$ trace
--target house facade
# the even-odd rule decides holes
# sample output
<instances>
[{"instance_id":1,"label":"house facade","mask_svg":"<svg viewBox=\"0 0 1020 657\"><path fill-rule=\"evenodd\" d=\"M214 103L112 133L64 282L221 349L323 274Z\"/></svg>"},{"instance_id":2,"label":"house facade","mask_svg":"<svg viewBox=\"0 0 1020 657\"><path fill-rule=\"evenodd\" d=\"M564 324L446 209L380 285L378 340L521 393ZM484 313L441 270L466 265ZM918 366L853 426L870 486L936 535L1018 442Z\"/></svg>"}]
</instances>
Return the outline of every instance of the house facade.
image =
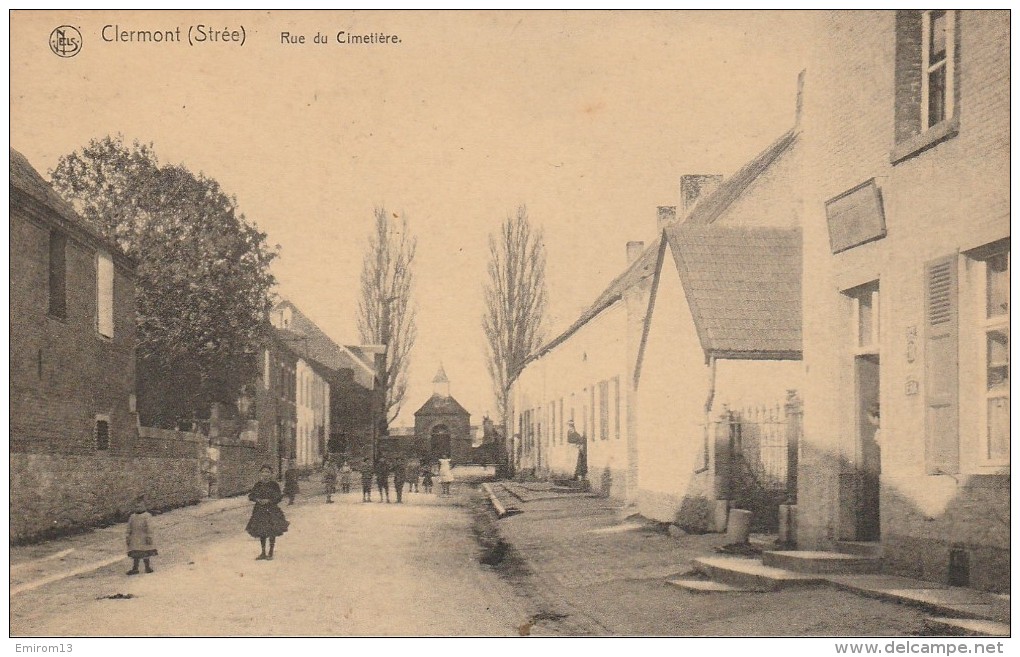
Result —
<instances>
[{"instance_id":1,"label":"house facade","mask_svg":"<svg viewBox=\"0 0 1020 657\"><path fill-rule=\"evenodd\" d=\"M135 495L147 494L152 508L175 506L200 500L199 456L202 445L170 437L140 436L135 408L135 286L134 263L81 219L19 152L10 149L10 534L12 542L44 537L114 518L131 508Z\"/></svg>"},{"instance_id":2,"label":"house facade","mask_svg":"<svg viewBox=\"0 0 1020 657\"><path fill-rule=\"evenodd\" d=\"M804 275L804 359L807 367L799 480L797 542L800 549L832 549L842 541L866 542L879 548L888 572L991 590L1009 589L1009 94L1009 12L911 10L820 13L805 95Z\"/></svg>"},{"instance_id":3,"label":"house facade","mask_svg":"<svg viewBox=\"0 0 1020 657\"><path fill-rule=\"evenodd\" d=\"M271 335L263 349L263 372L261 377L260 427L260 444L265 445L271 462L275 460L277 469L289 459L298 467L308 468L320 465L329 452L359 456L370 456L373 419L377 412L375 401L376 377L372 363L382 349L371 346L346 347L336 343L290 301L282 300L270 312Z\"/></svg>"},{"instance_id":4,"label":"house facade","mask_svg":"<svg viewBox=\"0 0 1020 657\"><path fill-rule=\"evenodd\" d=\"M749 476L763 489L756 494L786 496L787 452L778 412L767 421L777 426L743 426L743 444L731 445L730 422L718 419L727 410L782 408L790 391L800 389L803 380L800 358L800 233L797 229L687 224L667 227L654 282L646 332L635 377L642 412L638 442L638 509L644 516L700 530L714 529L715 506L737 496L738 477Z\"/></svg>"},{"instance_id":5,"label":"house facade","mask_svg":"<svg viewBox=\"0 0 1020 657\"><path fill-rule=\"evenodd\" d=\"M581 447L567 442L567 423L572 420L576 431L584 437L588 476L592 490L622 500L635 499L637 458L635 446L637 407L631 384L658 246L636 241L627 244L628 265L571 326L533 353L511 386L511 410L508 426L511 438L509 456L517 471L530 472L542 477L573 478ZM657 228L675 219L675 212L670 208L659 209Z\"/></svg>"}]
</instances>

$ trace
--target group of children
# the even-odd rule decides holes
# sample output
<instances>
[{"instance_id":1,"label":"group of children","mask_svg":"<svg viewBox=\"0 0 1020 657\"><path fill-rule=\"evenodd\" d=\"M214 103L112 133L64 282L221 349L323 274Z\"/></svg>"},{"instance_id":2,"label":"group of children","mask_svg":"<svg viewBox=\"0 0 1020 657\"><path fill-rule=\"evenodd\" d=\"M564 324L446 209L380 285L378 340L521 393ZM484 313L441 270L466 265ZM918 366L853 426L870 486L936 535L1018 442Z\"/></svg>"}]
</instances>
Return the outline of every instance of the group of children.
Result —
<instances>
[{"instance_id":1,"label":"group of children","mask_svg":"<svg viewBox=\"0 0 1020 657\"><path fill-rule=\"evenodd\" d=\"M436 473L431 466L417 463L409 463L399 457L391 463L385 456L381 456L373 464L367 458L361 461L358 468L362 486L362 502L371 502L373 479L379 492L379 502L390 502L390 483L392 479L397 504L403 502L404 485L407 484L407 492L418 492L423 491L428 494L433 493L434 480ZM450 488L453 478L449 459L439 459L438 473L442 495L450 495ZM323 477L327 484L327 501L330 501L328 479L331 475L327 472ZM350 480L342 489L344 493L350 492ZM353 475L349 464L345 463L343 467Z\"/></svg>"},{"instance_id":2,"label":"group of children","mask_svg":"<svg viewBox=\"0 0 1020 657\"><path fill-rule=\"evenodd\" d=\"M284 472L284 489L273 479L273 467L266 465L260 469L259 478L247 497L255 504L245 530L260 541L261 553L255 560L272 560L274 556L276 539L288 530L289 524L279 504L286 497L291 505L299 491L297 471L291 466ZM410 464L399 458L391 464L385 457L381 457L373 464L366 458L358 465L362 486L363 502L372 502L372 485L374 477L380 494L379 501L390 501L390 481L392 477L398 503L402 503L403 484L408 484L408 492L418 492L420 487L427 493L432 493L435 473L429 465ZM148 510L145 497L137 497L127 524L127 554L134 562L127 575L138 575L142 564L146 573L154 572L150 559L158 554L150 522L152 517ZM332 503L338 480L343 494L350 493L355 471L346 460L338 468L332 460L327 459L324 465L323 476L327 503ZM450 459L439 459L438 472L442 495L449 495L453 479Z\"/></svg>"}]
</instances>

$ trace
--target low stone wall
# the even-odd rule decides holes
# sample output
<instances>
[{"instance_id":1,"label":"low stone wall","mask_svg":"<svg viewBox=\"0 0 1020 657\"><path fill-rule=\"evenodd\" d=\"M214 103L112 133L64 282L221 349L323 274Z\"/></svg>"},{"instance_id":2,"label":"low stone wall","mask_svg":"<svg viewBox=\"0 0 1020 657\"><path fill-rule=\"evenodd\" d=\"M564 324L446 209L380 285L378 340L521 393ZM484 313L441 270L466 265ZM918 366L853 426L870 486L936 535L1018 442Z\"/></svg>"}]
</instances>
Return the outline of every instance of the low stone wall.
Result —
<instances>
[{"instance_id":1,"label":"low stone wall","mask_svg":"<svg viewBox=\"0 0 1020 657\"><path fill-rule=\"evenodd\" d=\"M248 492L257 479L259 468L263 465L259 460L255 443L247 441L234 441L236 442L218 444L219 453L214 494L218 497L228 497Z\"/></svg>"},{"instance_id":2,"label":"low stone wall","mask_svg":"<svg viewBox=\"0 0 1020 657\"><path fill-rule=\"evenodd\" d=\"M75 454L10 453L10 542L21 543L51 538L125 518L137 496L144 494L149 501L149 509L167 509L197 503L206 495L200 486L200 464L197 448L191 448L192 456L115 456L103 453ZM173 452L186 446L176 445Z\"/></svg>"}]
</instances>

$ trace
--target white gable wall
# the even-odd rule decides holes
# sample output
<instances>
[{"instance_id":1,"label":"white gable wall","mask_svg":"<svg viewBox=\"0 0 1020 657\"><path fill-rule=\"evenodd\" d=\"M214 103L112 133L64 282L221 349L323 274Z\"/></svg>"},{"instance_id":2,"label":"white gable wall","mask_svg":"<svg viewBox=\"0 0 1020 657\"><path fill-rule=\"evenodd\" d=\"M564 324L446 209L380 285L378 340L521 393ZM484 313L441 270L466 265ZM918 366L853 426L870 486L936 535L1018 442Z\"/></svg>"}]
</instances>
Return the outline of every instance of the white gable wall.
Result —
<instances>
[{"instance_id":1,"label":"white gable wall","mask_svg":"<svg viewBox=\"0 0 1020 657\"><path fill-rule=\"evenodd\" d=\"M685 495L711 495L710 472L695 473L704 466L705 422L704 406L707 400L710 374L671 250L666 247L637 390L641 411L638 433L638 503L641 514L656 520L673 522Z\"/></svg>"}]
</instances>

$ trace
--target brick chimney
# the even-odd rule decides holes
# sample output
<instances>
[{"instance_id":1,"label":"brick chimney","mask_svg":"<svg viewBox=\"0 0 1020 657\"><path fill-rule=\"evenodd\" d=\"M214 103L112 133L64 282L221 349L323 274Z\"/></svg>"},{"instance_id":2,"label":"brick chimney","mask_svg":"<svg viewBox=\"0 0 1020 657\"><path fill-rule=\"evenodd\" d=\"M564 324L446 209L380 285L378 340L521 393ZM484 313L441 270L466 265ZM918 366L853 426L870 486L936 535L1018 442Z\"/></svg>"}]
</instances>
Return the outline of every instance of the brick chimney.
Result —
<instances>
[{"instance_id":1,"label":"brick chimney","mask_svg":"<svg viewBox=\"0 0 1020 657\"><path fill-rule=\"evenodd\" d=\"M803 95L806 70L802 70L798 75L797 84L796 100L795 119L795 128L801 128L803 109Z\"/></svg>"},{"instance_id":2,"label":"brick chimney","mask_svg":"<svg viewBox=\"0 0 1020 657\"><path fill-rule=\"evenodd\" d=\"M628 265L636 261L644 251L645 243L642 241L629 241L627 244L627 263Z\"/></svg>"},{"instance_id":3,"label":"brick chimney","mask_svg":"<svg viewBox=\"0 0 1020 657\"><path fill-rule=\"evenodd\" d=\"M676 206L658 206L657 225L657 230L661 232L664 227L672 223L676 220L676 213L677 209Z\"/></svg>"},{"instance_id":4,"label":"brick chimney","mask_svg":"<svg viewBox=\"0 0 1020 657\"><path fill-rule=\"evenodd\" d=\"M701 199L711 194L723 180L723 176L716 174L689 174L681 176L680 182L680 192L681 216L685 218L689 215L695 204Z\"/></svg>"}]
</instances>

